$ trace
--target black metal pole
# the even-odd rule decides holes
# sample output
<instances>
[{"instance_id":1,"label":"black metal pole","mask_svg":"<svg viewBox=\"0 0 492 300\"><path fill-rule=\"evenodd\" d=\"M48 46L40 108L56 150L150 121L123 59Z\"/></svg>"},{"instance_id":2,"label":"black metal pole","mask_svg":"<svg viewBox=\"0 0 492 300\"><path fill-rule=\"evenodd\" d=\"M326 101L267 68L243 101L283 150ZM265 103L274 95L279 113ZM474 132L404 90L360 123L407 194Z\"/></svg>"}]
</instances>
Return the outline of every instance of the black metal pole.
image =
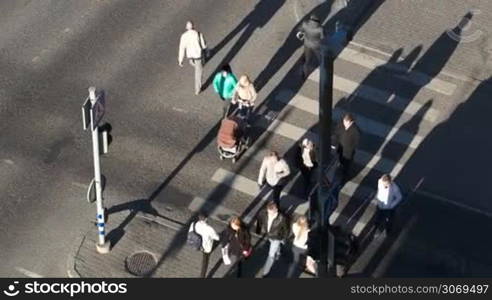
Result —
<instances>
[{"instance_id":1,"label":"black metal pole","mask_svg":"<svg viewBox=\"0 0 492 300\"><path fill-rule=\"evenodd\" d=\"M319 121L318 125L319 139L319 152L318 154L320 171L318 175L317 214L318 220L317 220L320 245L320 264L318 267L318 277L329 277L332 273L334 263L333 254L334 241L329 236L329 232L328 228L329 224L326 212L326 207L331 207L330 186L326 176L332 160L331 153L331 137L332 115L333 93L334 54L327 43L323 43L320 52L321 59L320 68L319 103Z\"/></svg>"}]
</instances>

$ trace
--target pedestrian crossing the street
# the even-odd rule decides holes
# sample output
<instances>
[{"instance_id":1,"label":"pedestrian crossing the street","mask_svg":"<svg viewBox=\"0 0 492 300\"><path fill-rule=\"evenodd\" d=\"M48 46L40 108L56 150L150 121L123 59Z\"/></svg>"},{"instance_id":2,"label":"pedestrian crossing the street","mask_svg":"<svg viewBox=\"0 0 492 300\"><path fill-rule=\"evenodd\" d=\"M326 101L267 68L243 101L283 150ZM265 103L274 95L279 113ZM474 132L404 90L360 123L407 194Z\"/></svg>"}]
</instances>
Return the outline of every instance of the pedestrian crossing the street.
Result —
<instances>
[{"instance_id":1,"label":"pedestrian crossing the street","mask_svg":"<svg viewBox=\"0 0 492 300\"><path fill-rule=\"evenodd\" d=\"M396 177L431 130L437 125L440 110L446 99L453 95L457 87L455 83L437 77L431 78L425 74L413 71L402 74L401 70L391 71L394 67L381 58L357 51L354 47L349 46L339 55L335 71L333 87L337 94L333 102L333 120L339 121L348 108L341 104L343 99L350 99L350 111L354 116L364 138L360 141L371 146L361 144L356 152L354 163L360 167L353 179L344 185L340 193L338 206L330 217L330 223L349 227L355 236L360 236L362 232L370 226L376 211L376 204L373 198L377 187L377 180L384 172ZM255 207L229 208L235 200L225 201L213 208L217 214L234 214L241 215L247 208L247 213L242 216L248 224L258 211L271 196L271 192L261 191L256 182L262 159L268 150L277 150L281 155L296 146L305 137L310 138L317 144L318 99L313 99L314 92L306 92L307 86L295 91L288 88L279 88L275 94L264 101L272 101L282 108L273 120L263 115L253 126L264 132L240 158L234 167L224 164L216 170L209 180L215 184L220 185L250 198ZM292 168L293 176L281 195L280 205L296 214L307 214L309 209L309 202L295 183L301 179L296 169ZM358 80L350 77L347 72L337 73L338 68L360 68L360 72L376 77L382 74L373 74L374 69L386 65L390 71L385 73L380 85L377 80L364 80L363 84ZM391 84L391 80L404 81L411 84L411 93L400 93L395 87L399 84ZM384 117L366 112L363 108L369 105L385 108L384 113L393 115ZM305 85L318 86L319 80L318 68L309 76ZM196 211L206 203L206 197L194 199L189 208ZM418 92L425 89L424 96ZM311 120L306 120L307 114ZM311 126L305 126L310 121ZM432 95L431 102L428 95Z\"/></svg>"}]
</instances>

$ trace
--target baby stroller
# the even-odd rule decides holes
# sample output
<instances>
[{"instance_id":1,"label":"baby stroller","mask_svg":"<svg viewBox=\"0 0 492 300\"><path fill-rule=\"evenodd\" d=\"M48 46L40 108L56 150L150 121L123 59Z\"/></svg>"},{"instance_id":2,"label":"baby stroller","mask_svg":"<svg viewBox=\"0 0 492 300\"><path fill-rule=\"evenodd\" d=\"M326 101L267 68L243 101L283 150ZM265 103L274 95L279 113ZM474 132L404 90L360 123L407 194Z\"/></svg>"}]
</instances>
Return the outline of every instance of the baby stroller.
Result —
<instances>
[{"instance_id":1,"label":"baby stroller","mask_svg":"<svg viewBox=\"0 0 492 300\"><path fill-rule=\"evenodd\" d=\"M249 127L244 120L236 116L226 116L222 121L218 134L217 139L218 153L219 151L220 159L222 160L226 158L231 158L233 163L235 163L240 155L249 147L249 139L247 135L248 127Z\"/></svg>"}]
</instances>

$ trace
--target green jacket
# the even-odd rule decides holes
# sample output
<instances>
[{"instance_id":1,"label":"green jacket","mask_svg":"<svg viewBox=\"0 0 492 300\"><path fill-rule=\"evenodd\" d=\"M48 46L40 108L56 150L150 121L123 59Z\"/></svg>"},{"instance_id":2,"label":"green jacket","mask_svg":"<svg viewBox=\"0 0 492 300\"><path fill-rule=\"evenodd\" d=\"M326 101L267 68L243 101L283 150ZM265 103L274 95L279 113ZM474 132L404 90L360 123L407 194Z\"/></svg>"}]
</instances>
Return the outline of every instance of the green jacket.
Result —
<instances>
[{"instance_id":1,"label":"green jacket","mask_svg":"<svg viewBox=\"0 0 492 300\"><path fill-rule=\"evenodd\" d=\"M218 93L221 98L224 99L230 100L232 98L236 84L237 84L237 80L233 73L229 73L225 78L222 74L222 72L220 72L215 75L213 82L214 89L216 93Z\"/></svg>"}]
</instances>

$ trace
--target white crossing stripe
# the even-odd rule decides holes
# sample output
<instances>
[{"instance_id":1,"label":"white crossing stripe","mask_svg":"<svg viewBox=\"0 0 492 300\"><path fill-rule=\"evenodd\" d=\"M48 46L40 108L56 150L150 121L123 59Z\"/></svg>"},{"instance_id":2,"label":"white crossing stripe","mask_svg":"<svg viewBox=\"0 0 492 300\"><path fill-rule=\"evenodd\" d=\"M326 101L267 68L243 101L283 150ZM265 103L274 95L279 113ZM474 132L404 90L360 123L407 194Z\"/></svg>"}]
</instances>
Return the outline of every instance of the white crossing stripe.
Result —
<instances>
[{"instance_id":1,"label":"white crossing stripe","mask_svg":"<svg viewBox=\"0 0 492 300\"><path fill-rule=\"evenodd\" d=\"M371 169L375 169L381 172L394 174L403 168L403 163L394 161L381 157L379 152L374 154L369 153L359 149L355 153L354 161ZM318 139L318 135L312 132L280 120L275 120L265 129L295 141L301 140L302 138L307 137L317 143ZM267 126L263 123L259 123L259 126Z\"/></svg>"},{"instance_id":2,"label":"white crossing stripe","mask_svg":"<svg viewBox=\"0 0 492 300\"><path fill-rule=\"evenodd\" d=\"M380 152L384 149L385 143L381 147L375 154L372 154L361 150L357 150L354 159L355 162L366 167L361 171L361 175L364 176L372 169L378 170L383 173L388 173L395 177L397 176L410 156L409 153L415 151L411 147L407 148L400 161L397 162L381 157ZM266 129L275 133L296 141L306 136L316 142L318 141L318 135L289 123L278 120L274 120ZM373 200L368 206L354 228L353 233L357 236L359 235L375 214L376 208L376 204ZM341 210L337 208L337 213L333 218L334 221L340 214ZM339 205L340 208L344 208L346 204ZM260 124L260 126L265 126L265 124Z\"/></svg>"},{"instance_id":3,"label":"white crossing stripe","mask_svg":"<svg viewBox=\"0 0 492 300\"><path fill-rule=\"evenodd\" d=\"M260 192L257 182L241 175L229 171L221 168L216 170L211 179L214 182L228 186L233 189L254 197L256 197ZM281 207L288 207L292 205L297 205L295 213L304 214L309 206L299 204L305 203L307 201L285 192L281 192L281 199L280 203ZM271 192L266 194L256 206L255 209L252 210L242 219L247 223L254 218L264 202L269 198Z\"/></svg>"},{"instance_id":4,"label":"white crossing stripe","mask_svg":"<svg viewBox=\"0 0 492 300\"><path fill-rule=\"evenodd\" d=\"M363 214L360 218L357 223L354 227L352 231L353 234L358 237L366 226L368 224L375 214L377 210L377 203L375 199L373 199L367 207Z\"/></svg>"},{"instance_id":5,"label":"white crossing stripe","mask_svg":"<svg viewBox=\"0 0 492 300\"><path fill-rule=\"evenodd\" d=\"M434 91L447 96L452 96L456 88L455 84L437 78L433 78L426 74L417 71L414 71L407 73L408 75L401 78L414 84ZM386 61L352 49L347 47L337 56L346 61L362 66L371 70L381 66L386 65L390 68L395 69L393 66L397 66L397 64L390 64Z\"/></svg>"},{"instance_id":6,"label":"white crossing stripe","mask_svg":"<svg viewBox=\"0 0 492 300\"><path fill-rule=\"evenodd\" d=\"M415 148L423 141L423 137L419 135L416 135L397 127L391 127L382 123L375 121L358 114L352 113L356 119L360 128L363 128L364 132L384 138L391 136L393 141ZM283 90L274 98L278 101L316 115L319 113L319 102L310 98L298 94L293 97L293 91ZM333 113L333 119L341 119L345 111L339 108L334 108Z\"/></svg>"},{"instance_id":7,"label":"white crossing stripe","mask_svg":"<svg viewBox=\"0 0 492 300\"><path fill-rule=\"evenodd\" d=\"M425 104L421 104L410 99L407 99L386 91L357 83L357 82L334 75L333 84L334 89L349 95L355 94L360 97L378 104L385 105L405 112L411 115L417 114L419 110L421 110ZM436 109L430 108L424 116L424 119L431 122L435 122L440 114ZM317 69L309 75L309 79L316 82L319 82L319 69Z\"/></svg>"},{"instance_id":8,"label":"white crossing stripe","mask_svg":"<svg viewBox=\"0 0 492 300\"><path fill-rule=\"evenodd\" d=\"M209 216L213 217L217 217L221 215L230 216L238 214L234 211L225 207L222 205L216 205L212 204L204 199L196 196L188 206L188 209L192 211L201 211L205 210Z\"/></svg>"},{"instance_id":9,"label":"white crossing stripe","mask_svg":"<svg viewBox=\"0 0 492 300\"><path fill-rule=\"evenodd\" d=\"M339 202L337 207L330 217L330 224L335 223L348 203L350 198L354 195L356 191L363 195L370 195L375 191L374 187L369 187L364 185L360 185L350 181L345 184L339 193L346 195L347 197L342 198ZM241 160L247 160L249 161L254 160L260 163L268 152L268 150L254 144L242 155ZM309 205L308 201L307 201L297 206L295 212L299 214L303 214L308 211ZM365 177L369 173L370 169L365 169L360 172L359 177ZM290 181L295 183L295 178Z\"/></svg>"},{"instance_id":10,"label":"white crossing stripe","mask_svg":"<svg viewBox=\"0 0 492 300\"><path fill-rule=\"evenodd\" d=\"M31 278L43 278L43 276L34 272L28 270L21 267L15 267L15 269L24 275Z\"/></svg>"}]
</instances>

